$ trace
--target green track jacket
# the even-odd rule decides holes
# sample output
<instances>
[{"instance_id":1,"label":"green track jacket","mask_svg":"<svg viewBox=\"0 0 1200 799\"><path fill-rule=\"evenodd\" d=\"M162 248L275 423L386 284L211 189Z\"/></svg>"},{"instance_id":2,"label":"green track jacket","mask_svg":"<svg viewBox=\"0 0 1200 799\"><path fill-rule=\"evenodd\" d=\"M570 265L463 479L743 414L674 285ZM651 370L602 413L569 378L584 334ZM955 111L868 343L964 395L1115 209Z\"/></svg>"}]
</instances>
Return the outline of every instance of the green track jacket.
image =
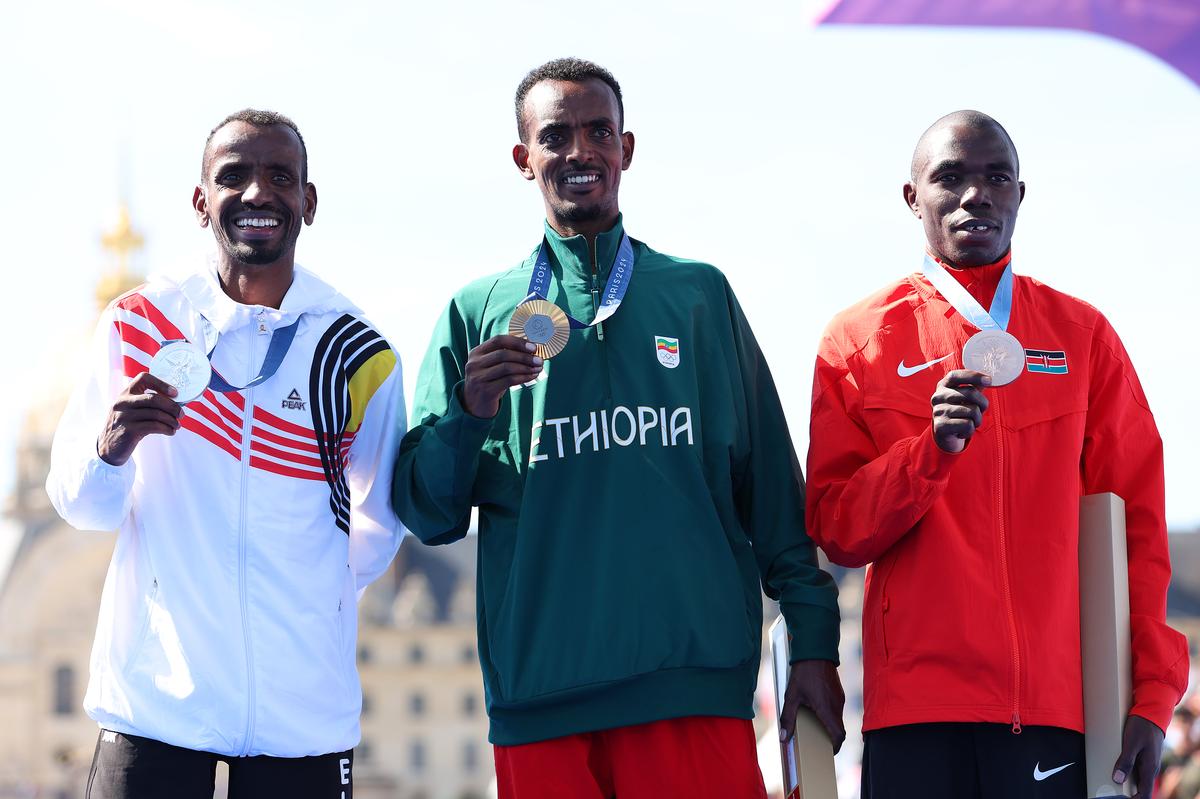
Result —
<instances>
[{"instance_id":1,"label":"green track jacket","mask_svg":"<svg viewBox=\"0 0 1200 799\"><path fill-rule=\"evenodd\" d=\"M445 544L465 536L472 506L478 506L478 638L493 744L510 745L694 714L750 718L760 656L762 609L759 587L779 601L793 639L792 659L837 659L838 623L835 584L816 564L815 548L804 529L803 483L772 377L726 278L713 266L666 256L634 240L635 268L624 300L599 337L595 328L573 331L566 349L548 362L535 385L511 390L494 419L477 419L462 409L460 391L469 350L507 330L511 312L526 296L535 254L511 271L474 282L456 295L438 323L419 375L410 431L402 442L394 480L393 503L404 524L427 544ZM594 318L590 287L602 289L622 234L621 222L597 238L594 255L583 236L564 239L546 225L553 272L549 299L580 320Z\"/></svg>"}]
</instances>

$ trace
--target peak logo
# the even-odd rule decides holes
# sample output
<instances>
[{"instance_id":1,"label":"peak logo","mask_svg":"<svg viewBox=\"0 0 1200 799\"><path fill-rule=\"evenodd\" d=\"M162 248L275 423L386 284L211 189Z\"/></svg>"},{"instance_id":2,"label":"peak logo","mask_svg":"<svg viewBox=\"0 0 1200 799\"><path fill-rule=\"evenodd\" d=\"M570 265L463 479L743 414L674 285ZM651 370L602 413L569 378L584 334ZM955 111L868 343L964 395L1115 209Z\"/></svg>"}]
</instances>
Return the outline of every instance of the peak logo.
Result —
<instances>
[{"instance_id":1,"label":"peak logo","mask_svg":"<svg viewBox=\"0 0 1200 799\"><path fill-rule=\"evenodd\" d=\"M289 395L281 401L281 409L306 411L306 403L299 394L297 389L293 388Z\"/></svg>"}]
</instances>

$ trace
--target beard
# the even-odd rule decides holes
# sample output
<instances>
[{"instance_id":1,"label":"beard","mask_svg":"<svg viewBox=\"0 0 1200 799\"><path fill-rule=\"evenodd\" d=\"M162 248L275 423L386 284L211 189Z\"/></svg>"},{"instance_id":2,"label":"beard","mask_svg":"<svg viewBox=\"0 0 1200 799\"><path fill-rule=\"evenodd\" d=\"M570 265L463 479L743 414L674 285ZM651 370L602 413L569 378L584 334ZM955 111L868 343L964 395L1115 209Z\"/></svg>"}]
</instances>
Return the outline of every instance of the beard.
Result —
<instances>
[{"instance_id":1,"label":"beard","mask_svg":"<svg viewBox=\"0 0 1200 799\"><path fill-rule=\"evenodd\" d=\"M559 207L557 217L566 222L574 223L595 221L606 215L608 209L602 204L597 203L589 205L570 204Z\"/></svg>"},{"instance_id":2,"label":"beard","mask_svg":"<svg viewBox=\"0 0 1200 799\"><path fill-rule=\"evenodd\" d=\"M300 230L293 228L293 217L285 213L281 224L286 232L282 240L277 243L269 242L253 243L236 240L230 235L229 228L234 227L232 222L214 225L214 234L218 244L227 255L241 264L252 266L262 266L271 264L280 259L289 249L294 247Z\"/></svg>"}]
</instances>

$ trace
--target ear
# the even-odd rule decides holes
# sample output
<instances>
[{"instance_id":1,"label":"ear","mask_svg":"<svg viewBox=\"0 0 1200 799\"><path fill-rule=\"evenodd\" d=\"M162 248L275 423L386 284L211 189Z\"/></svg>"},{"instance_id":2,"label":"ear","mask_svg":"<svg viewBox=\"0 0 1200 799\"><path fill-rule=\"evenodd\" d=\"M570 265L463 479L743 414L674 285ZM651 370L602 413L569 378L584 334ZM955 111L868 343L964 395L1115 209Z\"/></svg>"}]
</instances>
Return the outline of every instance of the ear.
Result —
<instances>
[{"instance_id":1,"label":"ear","mask_svg":"<svg viewBox=\"0 0 1200 799\"><path fill-rule=\"evenodd\" d=\"M1024 181L1018 181L1020 197L1018 205L1024 200L1026 187Z\"/></svg>"},{"instance_id":2,"label":"ear","mask_svg":"<svg viewBox=\"0 0 1200 799\"><path fill-rule=\"evenodd\" d=\"M192 203L199 223L202 228L208 227L210 219L208 214L206 197L203 188L197 185L194 191Z\"/></svg>"},{"instance_id":3,"label":"ear","mask_svg":"<svg viewBox=\"0 0 1200 799\"><path fill-rule=\"evenodd\" d=\"M623 150L622 163L622 171L626 170L630 167L633 156L635 145L635 138L633 132L626 131L621 134L621 138Z\"/></svg>"},{"instance_id":4,"label":"ear","mask_svg":"<svg viewBox=\"0 0 1200 799\"><path fill-rule=\"evenodd\" d=\"M527 180L533 181L537 178L529 164L529 150L527 146L521 142L513 146L512 154L513 160L523 177Z\"/></svg>"},{"instance_id":5,"label":"ear","mask_svg":"<svg viewBox=\"0 0 1200 799\"><path fill-rule=\"evenodd\" d=\"M922 218L919 206L917 202L917 196L916 187L910 182L904 184L902 189L905 202L914 216L919 219Z\"/></svg>"},{"instance_id":6,"label":"ear","mask_svg":"<svg viewBox=\"0 0 1200 799\"><path fill-rule=\"evenodd\" d=\"M311 225L314 219L317 207L317 191L315 185L310 182L305 185L304 194L305 202L304 207L303 220L306 225Z\"/></svg>"}]
</instances>

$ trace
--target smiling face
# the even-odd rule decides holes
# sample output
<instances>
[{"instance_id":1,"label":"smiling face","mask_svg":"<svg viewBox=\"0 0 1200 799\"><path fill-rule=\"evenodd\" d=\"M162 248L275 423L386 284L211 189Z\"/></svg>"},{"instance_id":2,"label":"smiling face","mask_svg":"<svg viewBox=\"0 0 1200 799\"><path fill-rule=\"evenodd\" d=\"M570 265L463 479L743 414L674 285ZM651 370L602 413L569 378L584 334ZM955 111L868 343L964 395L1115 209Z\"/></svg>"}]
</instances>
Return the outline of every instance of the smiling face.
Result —
<instances>
[{"instance_id":1,"label":"smiling face","mask_svg":"<svg viewBox=\"0 0 1200 799\"><path fill-rule=\"evenodd\" d=\"M618 216L618 194L621 172L629 167L634 149L634 134L620 131L620 113L615 93L599 78L580 82L545 80L535 85L526 96L524 124L526 142L514 146L513 158L525 178L537 182L543 196L547 217L553 227L563 235L594 234L610 229Z\"/></svg>"},{"instance_id":2,"label":"smiling face","mask_svg":"<svg viewBox=\"0 0 1200 799\"><path fill-rule=\"evenodd\" d=\"M923 138L914 156L912 181L904 186L905 199L911 210L923 223L929 248L941 260L960 267L980 266L998 261L1009 249L1019 207L1026 187L1018 179L1017 155L1009 139L995 124L951 121L930 130Z\"/></svg>"},{"instance_id":3,"label":"smiling face","mask_svg":"<svg viewBox=\"0 0 1200 799\"><path fill-rule=\"evenodd\" d=\"M265 266L283 262L291 264L301 224L312 224L316 206L315 187L303 179L303 146L294 131L284 125L256 126L244 121L233 121L216 131L208 146L203 184L194 191L193 204L202 227L212 225L215 237L225 257L244 265Z\"/></svg>"}]
</instances>

